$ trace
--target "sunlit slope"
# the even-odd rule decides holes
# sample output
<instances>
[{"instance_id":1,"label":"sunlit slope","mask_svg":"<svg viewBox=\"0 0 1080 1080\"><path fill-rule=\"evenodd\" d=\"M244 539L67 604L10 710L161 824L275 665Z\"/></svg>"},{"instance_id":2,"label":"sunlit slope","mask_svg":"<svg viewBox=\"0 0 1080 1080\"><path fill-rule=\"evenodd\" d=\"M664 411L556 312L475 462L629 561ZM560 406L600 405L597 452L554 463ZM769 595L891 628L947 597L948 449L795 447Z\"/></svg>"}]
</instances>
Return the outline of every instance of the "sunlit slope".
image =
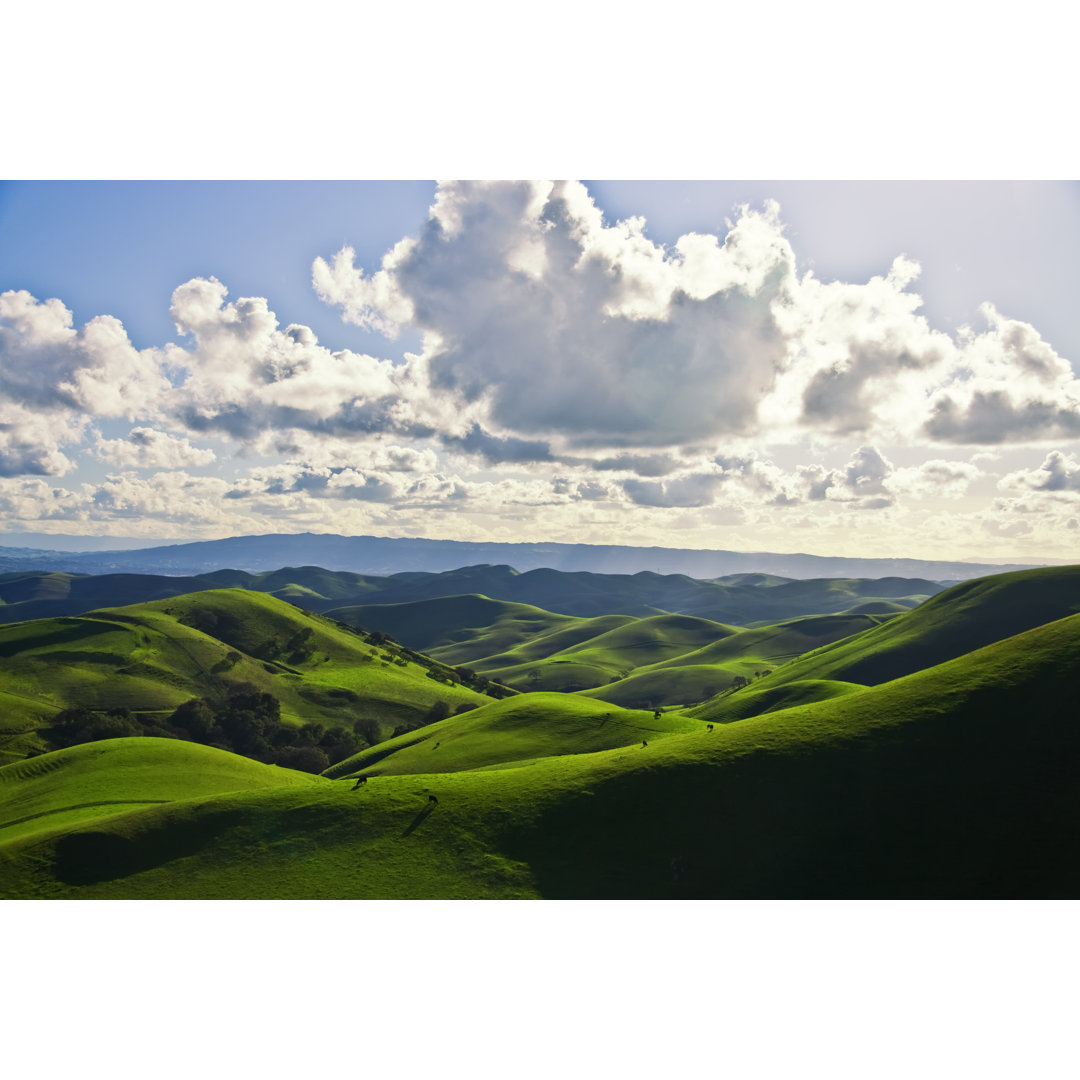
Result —
<instances>
[{"instance_id":1,"label":"sunlit slope","mask_svg":"<svg viewBox=\"0 0 1080 1080\"><path fill-rule=\"evenodd\" d=\"M490 767L560 755L592 753L622 746L637 746L673 735L703 730L702 722L674 713L655 717L651 711L622 709L574 695L550 693L528 693L490 704L461 716L455 716L371 747L326 770L326 777L407 773L438 773Z\"/></svg>"},{"instance_id":2,"label":"sunlit slope","mask_svg":"<svg viewBox=\"0 0 1080 1080\"><path fill-rule=\"evenodd\" d=\"M852 693L869 689L861 684L832 680L799 680L775 686L764 684L760 687L748 687L736 693L722 694L686 710L686 714L704 721L726 723L806 704L830 700Z\"/></svg>"},{"instance_id":3,"label":"sunlit slope","mask_svg":"<svg viewBox=\"0 0 1080 1080\"><path fill-rule=\"evenodd\" d=\"M698 702L726 689L739 677L749 680L823 643L839 640L882 623L883 616L843 614L812 616L752 629L725 627L701 648L685 651L674 657L639 667L620 681L581 691L587 696L629 707L673 705Z\"/></svg>"},{"instance_id":4,"label":"sunlit slope","mask_svg":"<svg viewBox=\"0 0 1080 1080\"><path fill-rule=\"evenodd\" d=\"M356 606L333 609L327 614L345 623L387 633L410 647L426 653L450 665L476 666L475 661L519 647L535 649L537 641L548 640L547 650L552 651L632 620L631 616L610 616L592 619L557 614L531 605L508 602L470 594L401 604Z\"/></svg>"},{"instance_id":5,"label":"sunlit slope","mask_svg":"<svg viewBox=\"0 0 1080 1080\"><path fill-rule=\"evenodd\" d=\"M470 667L487 677L520 690L587 693L600 699L629 707L651 707L699 701L730 686L738 675L746 678L816 647L880 624L886 615L846 614L810 616L748 630L688 615L665 614L636 619L626 614L587 618L562 615L528 605L496 601L480 596L457 596L407 604L333 609L328 615L355 625L378 628L445 663Z\"/></svg>"},{"instance_id":6,"label":"sunlit slope","mask_svg":"<svg viewBox=\"0 0 1080 1080\"><path fill-rule=\"evenodd\" d=\"M911 611L854 637L836 642L785 666L770 676L769 685L807 679L830 679L874 685L936 664L1080 610L1080 566L1047 568L997 575L965 582L945 590Z\"/></svg>"},{"instance_id":7,"label":"sunlit slope","mask_svg":"<svg viewBox=\"0 0 1080 1080\"><path fill-rule=\"evenodd\" d=\"M84 616L0 625L0 689L17 707L19 724L44 723L57 709L76 706L103 709L123 707L135 712L166 713L190 698L219 694L237 682L250 683L280 700L283 719L339 721L369 715L406 721L420 719L439 699L452 708L491 700L460 685L450 685L427 678L427 669L413 662L397 662L353 633L271 596L237 589L206 591L124 608L99 610Z\"/></svg>"},{"instance_id":8,"label":"sunlit slope","mask_svg":"<svg viewBox=\"0 0 1080 1080\"><path fill-rule=\"evenodd\" d=\"M151 738L122 738L86 744L0 767L0 845L32 833L67 828L87 820L178 800L207 798L224 792L272 787L309 786L316 779L309 774L263 764L217 749L178 740Z\"/></svg>"},{"instance_id":9,"label":"sunlit slope","mask_svg":"<svg viewBox=\"0 0 1080 1080\"><path fill-rule=\"evenodd\" d=\"M1080 634L1080 616L1073 616L891 683L822 702L638 745L544 759L519 767L418 775L374 775L364 787L315 777L307 787L239 792L140 808L56 832L44 832L0 844L0 881L7 897L500 897L605 898L724 897L889 898L1074 897L1080 889L1080 867L1073 856L1080 838L1080 797L1075 780L1080 734L1070 708Z\"/></svg>"},{"instance_id":10,"label":"sunlit slope","mask_svg":"<svg viewBox=\"0 0 1080 1080\"><path fill-rule=\"evenodd\" d=\"M571 692L601 685L630 674L637 667L694 651L704 643L734 632L733 628L690 616L662 615L635 620L627 618L606 630L602 620L590 620L590 625L571 635L552 635L532 641L525 647L473 662L476 669L501 682L520 688ZM585 630L599 631L582 639Z\"/></svg>"}]
</instances>

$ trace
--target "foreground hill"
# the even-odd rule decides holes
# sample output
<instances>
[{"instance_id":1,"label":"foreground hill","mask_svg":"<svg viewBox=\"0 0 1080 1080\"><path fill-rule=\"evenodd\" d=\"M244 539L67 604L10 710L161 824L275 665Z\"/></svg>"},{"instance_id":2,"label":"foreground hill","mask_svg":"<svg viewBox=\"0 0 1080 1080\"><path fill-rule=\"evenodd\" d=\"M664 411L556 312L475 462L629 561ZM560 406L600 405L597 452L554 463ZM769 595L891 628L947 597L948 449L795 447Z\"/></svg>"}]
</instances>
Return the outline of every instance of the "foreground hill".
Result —
<instances>
[{"instance_id":1,"label":"foreground hill","mask_svg":"<svg viewBox=\"0 0 1080 1080\"><path fill-rule=\"evenodd\" d=\"M607 898L700 897L911 898L1074 897L1080 889L1080 869L1072 855L1080 841L1080 795L1074 778L1080 735L1069 709L1080 642L1080 615L1073 615L887 684L709 729L700 725L637 745L548 757L507 767L372 775L364 787L323 778L181 798L161 784L166 803L141 805L90 821L57 821L30 833L6 833L37 802L30 786L56 766L54 754L33 763L42 773L14 773L0 788L0 892L7 897L153 898L270 897L518 897ZM146 798L151 771L170 774L170 743L152 749L166 756L130 780L130 769L111 768L108 749L86 764L84 783L96 785L88 800ZM426 769L418 747L401 747L383 761L405 766Z\"/></svg>"}]
</instances>

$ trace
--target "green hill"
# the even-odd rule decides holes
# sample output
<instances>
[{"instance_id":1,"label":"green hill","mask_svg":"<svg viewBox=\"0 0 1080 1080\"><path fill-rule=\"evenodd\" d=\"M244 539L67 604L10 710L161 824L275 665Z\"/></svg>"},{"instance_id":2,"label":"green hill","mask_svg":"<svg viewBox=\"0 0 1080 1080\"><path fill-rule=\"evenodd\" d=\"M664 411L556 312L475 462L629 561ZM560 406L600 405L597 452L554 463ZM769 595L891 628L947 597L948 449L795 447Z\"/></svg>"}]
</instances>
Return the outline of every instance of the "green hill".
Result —
<instances>
[{"instance_id":1,"label":"green hill","mask_svg":"<svg viewBox=\"0 0 1080 1080\"><path fill-rule=\"evenodd\" d=\"M687 710L687 714L703 721L726 723L801 705L824 701L867 689L861 684L830 680L811 680L807 679L776 685L750 686L736 693L722 694Z\"/></svg>"},{"instance_id":2,"label":"green hill","mask_svg":"<svg viewBox=\"0 0 1080 1080\"><path fill-rule=\"evenodd\" d=\"M688 897L918 898L1073 897L1080 886L1080 871L1071 855L1080 840L1080 798L1074 776L1080 733L1068 709L1080 636L1080 616L1071 616L884 685L726 725L671 733L639 745L549 757L514 766L436 773L375 774L359 791L348 781L301 778L301 783L199 795L6 838L0 828L0 880L6 897L154 898L271 897L472 897L655 898ZM101 753L86 768L100 773L93 799L149 798L154 784L133 780ZM41 774L17 776L0 788L0 812L6 822L39 804L22 786L41 783ZM423 742L395 750L400 765L423 752ZM180 744L162 742L154 751L167 755ZM49 754L36 767L54 768Z\"/></svg>"},{"instance_id":3,"label":"green hill","mask_svg":"<svg viewBox=\"0 0 1080 1080\"><path fill-rule=\"evenodd\" d=\"M584 695L628 707L653 707L695 703L727 689L739 678L751 681L773 667L823 643L845 638L880 623L883 617L845 614L814 616L756 628L718 627L711 641L699 648L683 652L673 657L635 668L625 679L581 691Z\"/></svg>"},{"instance_id":4,"label":"green hill","mask_svg":"<svg viewBox=\"0 0 1080 1080\"><path fill-rule=\"evenodd\" d=\"M677 713L654 716L652 711L626 710L571 694L531 693L487 705L464 715L453 717L369 748L325 771L329 777L407 773L440 773L525 763L548 757L589 753L621 746L636 746L675 734L702 730L702 723Z\"/></svg>"},{"instance_id":5,"label":"green hill","mask_svg":"<svg viewBox=\"0 0 1080 1080\"><path fill-rule=\"evenodd\" d=\"M325 771L328 778L399 773L436 773L530 764L538 759L572 754L590 754L617 746L638 746L679 733L702 730L702 722L676 713L655 716L649 711L620 709L568 693L525 693L505 701L498 701L461 716L455 716L371 747Z\"/></svg>"},{"instance_id":6,"label":"green hill","mask_svg":"<svg viewBox=\"0 0 1080 1080\"><path fill-rule=\"evenodd\" d=\"M491 699L455 681L392 645L368 643L362 636L323 617L306 613L272 596L235 589L206 591L123 608L105 609L81 616L0 625L0 694L6 707L0 733L0 750L15 758L43 745L32 736L61 709L80 707L104 710L121 708L163 718L190 698L219 696L241 683L277 698L285 721L353 725L362 716L376 720L388 735L395 725L420 723L440 701L449 713L460 707L483 704Z\"/></svg>"},{"instance_id":7,"label":"green hill","mask_svg":"<svg viewBox=\"0 0 1080 1080\"><path fill-rule=\"evenodd\" d=\"M624 707L647 708L696 702L729 687L737 677L753 678L757 673L827 643L880 624L887 616L851 613L811 616L750 629L730 626L692 616L665 614L636 619L628 614L585 618L562 615L535 607L476 596L456 596L407 604L334 609L330 614L354 625L376 626L445 663L464 666L521 691L580 692Z\"/></svg>"},{"instance_id":8,"label":"green hill","mask_svg":"<svg viewBox=\"0 0 1080 1080\"><path fill-rule=\"evenodd\" d=\"M1080 610L1080 565L1009 573L963 582L936 595L917 608L862 633L827 645L774 672L769 678L770 686L808 679L827 679L874 685L926 668Z\"/></svg>"},{"instance_id":9,"label":"green hill","mask_svg":"<svg viewBox=\"0 0 1080 1080\"><path fill-rule=\"evenodd\" d=\"M560 615L529 605L496 600L474 594L443 597L430 600L388 605L363 605L335 608L329 613L332 617L350 625L368 627L388 634L412 648L434 655L450 664L465 663L481 655L498 652L566 628L588 625L588 621L572 616Z\"/></svg>"},{"instance_id":10,"label":"green hill","mask_svg":"<svg viewBox=\"0 0 1080 1080\"><path fill-rule=\"evenodd\" d=\"M205 799L228 791L255 790L270 787L309 786L317 781L309 774L265 765L225 751L188 742L149 738L120 738L85 744L0 767L0 843L39 832L69 828L99 818L122 814L133 808L187 799Z\"/></svg>"},{"instance_id":11,"label":"green hill","mask_svg":"<svg viewBox=\"0 0 1080 1080\"><path fill-rule=\"evenodd\" d=\"M523 574L506 565L469 566L441 573L402 573L381 577L331 570L311 565L253 573L228 568L186 577L126 573L84 574L29 570L0 574L0 622L81 614L99 608L140 603L208 589L241 588L277 596L308 610L321 612L358 606L405 604L473 594L511 603L538 606L549 612L585 618L615 615L642 617L665 613L684 614L737 625L769 623L809 614L836 613L864 603L887 603L906 610L941 589L938 584L920 579L827 579L796 581L757 573L701 581L681 574L605 574L538 569Z\"/></svg>"}]
</instances>

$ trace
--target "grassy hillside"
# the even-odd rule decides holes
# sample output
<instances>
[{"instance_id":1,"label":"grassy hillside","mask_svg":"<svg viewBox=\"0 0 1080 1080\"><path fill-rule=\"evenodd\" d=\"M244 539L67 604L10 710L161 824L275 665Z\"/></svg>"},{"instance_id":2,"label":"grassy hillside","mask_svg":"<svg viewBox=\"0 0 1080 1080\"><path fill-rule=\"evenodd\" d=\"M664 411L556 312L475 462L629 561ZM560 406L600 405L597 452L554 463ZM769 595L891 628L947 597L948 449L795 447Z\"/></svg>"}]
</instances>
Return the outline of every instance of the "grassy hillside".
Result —
<instances>
[{"instance_id":1,"label":"grassy hillside","mask_svg":"<svg viewBox=\"0 0 1080 1080\"><path fill-rule=\"evenodd\" d=\"M448 664L466 666L517 690L583 693L625 707L646 708L696 702L729 687L737 677L746 678L817 647L882 623L888 615L850 614L811 616L747 630L691 616L666 614L637 619L623 614L584 619L479 596L457 596L407 604L334 609L330 614L356 625L376 627Z\"/></svg>"},{"instance_id":2,"label":"grassy hillside","mask_svg":"<svg viewBox=\"0 0 1080 1080\"><path fill-rule=\"evenodd\" d=\"M914 610L860 634L829 644L776 671L769 679L770 686L808 679L838 680L874 685L926 668L1080 610L1080 565L1016 572L967 581L947 589Z\"/></svg>"},{"instance_id":3,"label":"grassy hillside","mask_svg":"<svg viewBox=\"0 0 1080 1080\"><path fill-rule=\"evenodd\" d=\"M739 678L749 681L807 650L878 625L886 617L859 615L815 616L749 629L705 623L701 635L707 642L699 648L671 649L675 656L638 665L624 678L604 684L597 678L594 689L581 689L584 696L628 707L654 707L696 703L728 688ZM510 672L502 671L498 677L513 684ZM562 652L552 663L567 656Z\"/></svg>"},{"instance_id":4,"label":"grassy hillside","mask_svg":"<svg viewBox=\"0 0 1080 1080\"><path fill-rule=\"evenodd\" d=\"M192 743L163 739L123 738L90 743L0 767L0 843L39 832L66 829L94 819L125 813L131 809L185 799L205 799L229 791L311 785L317 781L312 775L262 764L224 751Z\"/></svg>"},{"instance_id":5,"label":"grassy hillside","mask_svg":"<svg viewBox=\"0 0 1080 1080\"><path fill-rule=\"evenodd\" d=\"M608 616L599 621L553 613L534 606L490 599L479 595L461 595L401 604L352 606L333 609L329 615L347 624L377 629L416 649L456 666L560 634L557 649L632 619L628 616Z\"/></svg>"},{"instance_id":6,"label":"grassy hillside","mask_svg":"<svg viewBox=\"0 0 1080 1080\"><path fill-rule=\"evenodd\" d=\"M687 715L708 722L727 723L806 704L825 701L867 689L861 684L832 680L808 680L795 681L778 685L765 684L747 687L736 693L721 694L686 710Z\"/></svg>"},{"instance_id":7,"label":"grassy hillside","mask_svg":"<svg viewBox=\"0 0 1080 1080\"><path fill-rule=\"evenodd\" d=\"M626 710L571 694L531 693L490 704L464 715L453 717L372 747L329 769L325 774L331 778L362 775L372 776L405 773L439 773L524 763L547 757L590 753L615 747L636 746L675 734L700 731L704 723L673 712L656 718L652 711Z\"/></svg>"},{"instance_id":8,"label":"grassy hillside","mask_svg":"<svg viewBox=\"0 0 1080 1080\"><path fill-rule=\"evenodd\" d=\"M375 718L389 732L396 724L419 722L440 701L450 713L460 706L483 704L491 699L465 686L429 677L429 669L392 646L371 644L361 636L322 617L308 614L272 596L235 589L206 591L123 608L105 609L82 616L10 624L0 627L0 693L6 706L0 750L19 755L34 745L30 731L47 724L58 710L78 706L166 716L190 698L220 695L234 684L249 684L279 700L283 719L292 722L351 723L361 717Z\"/></svg>"},{"instance_id":9,"label":"grassy hillside","mask_svg":"<svg viewBox=\"0 0 1080 1080\"><path fill-rule=\"evenodd\" d=\"M0 886L8 897L694 897L1072 897L1080 886L1080 871L1071 855L1080 840L1080 796L1073 776L1080 736L1070 712L1074 660L1080 645L1080 616L1072 616L885 685L707 730L702 725L639 745L552 757L510 768L373 776L364 788L326 779L149 804L89 821L0 840ZM108 777L94 797L152 797L100 755L92 766ZM30 775L0 788L0 809L26 784L41 782ZM397 749L402 764L423 746Z\"/></svg>"},{"instance_id":10,"label":"grassy hillside","mask_svg":"<svg viewBox=\"0 0 1080 1080\"><path fill-rule=\"evenodd\" d=\"M471 665L488 676L513 687L572 692L609 683L633 672L635 668L694 651L704 643L733 632L729 627L688 616L662 615L636 620L625 617L613 626L604 620L585 620L571 632L534 639L525 646L473 660Z\"/></svg>"}]
</instances>

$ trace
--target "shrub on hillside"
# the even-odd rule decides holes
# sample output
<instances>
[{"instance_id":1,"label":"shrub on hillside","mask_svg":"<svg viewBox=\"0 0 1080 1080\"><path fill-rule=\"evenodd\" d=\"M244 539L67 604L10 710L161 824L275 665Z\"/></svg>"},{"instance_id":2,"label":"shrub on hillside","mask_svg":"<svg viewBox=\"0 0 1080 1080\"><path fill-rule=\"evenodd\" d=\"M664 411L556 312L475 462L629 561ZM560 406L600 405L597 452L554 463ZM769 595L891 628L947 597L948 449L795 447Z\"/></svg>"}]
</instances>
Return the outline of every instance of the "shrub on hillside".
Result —
<instances>
[{"instance_id":1,"label":"shrub on hillside","mask_svg":"<svg viewBox=\"0 0 1080 1080\"><path fill-rule=\"evenodd\" d=\"M335 726L327 731L320 741L319 746L326 754L332 765L351 756L361 748L361 740L352 732L341 726Z\"/></svg>"},{"instance_id":2,"label":"shrub on hillside","mask_svg":"<svg viewBox=\"0 0 1080 1080\"><path fill-rule=\"evenodd\" d=\"M214 713L210 706L204 699L196 698L180 704L169 718L169 724L186 732L192 740L203 743L210 741L216 723Z\"/></svg>"},{"instance_id":3,"label":"shrub on hillside","mask_svg":"<svg viewBox=\"0 0 1080 1080\"><path fill-rule=\"evenodd\" d=\"M57 714L54 720L50 741L56 749L99 740L143 735L143 728L126 709L99 711L79 707L63 710Z\"/></svg>"},{"instance_id":4,"label":"shrub on hillside","mask_svg":"<svg viewBox=\"0 0 1080 1080\"><path fill-rule=\"evenodd\" d=\"M450 714L450 709L448 704L442 700L436 700L422 719L420 726L425 726L446 719Z\"/></svg>"},{"instance_id":5,"label":"shrub on hillside","mask_svg":"<svg viewBox=\"0 0 1080 1080\"><path fill-rule=\"evenodd\" d=\"M371 746L379 742L382 736L382 730L378 721L372 718L364 717L354 721L353 726L355 732Z\"/></svg>"},{"instance_id":6,"label":"shrub on hillside","mask_svg":"<svg viewBox=\"0 0 1080 1080\"><path fill-rule=\"evenodd\" d=\"M328 756L321 748L309 746L293 746L277 751L273 757L273 763L286 768L313 773L320 773L330 766L330 762Z\"/></svg>"},{"instance_id":7,"label":"shrub on hillside","mask_svg":"<svg viewBox=\"0 0 1080 1080\"><path fill-rule=\"evenodd\" d=\"M213 635L218 627L218 617L212 610L195 607L179 622L206 634Z\"/></svg>"}]
</instances>

